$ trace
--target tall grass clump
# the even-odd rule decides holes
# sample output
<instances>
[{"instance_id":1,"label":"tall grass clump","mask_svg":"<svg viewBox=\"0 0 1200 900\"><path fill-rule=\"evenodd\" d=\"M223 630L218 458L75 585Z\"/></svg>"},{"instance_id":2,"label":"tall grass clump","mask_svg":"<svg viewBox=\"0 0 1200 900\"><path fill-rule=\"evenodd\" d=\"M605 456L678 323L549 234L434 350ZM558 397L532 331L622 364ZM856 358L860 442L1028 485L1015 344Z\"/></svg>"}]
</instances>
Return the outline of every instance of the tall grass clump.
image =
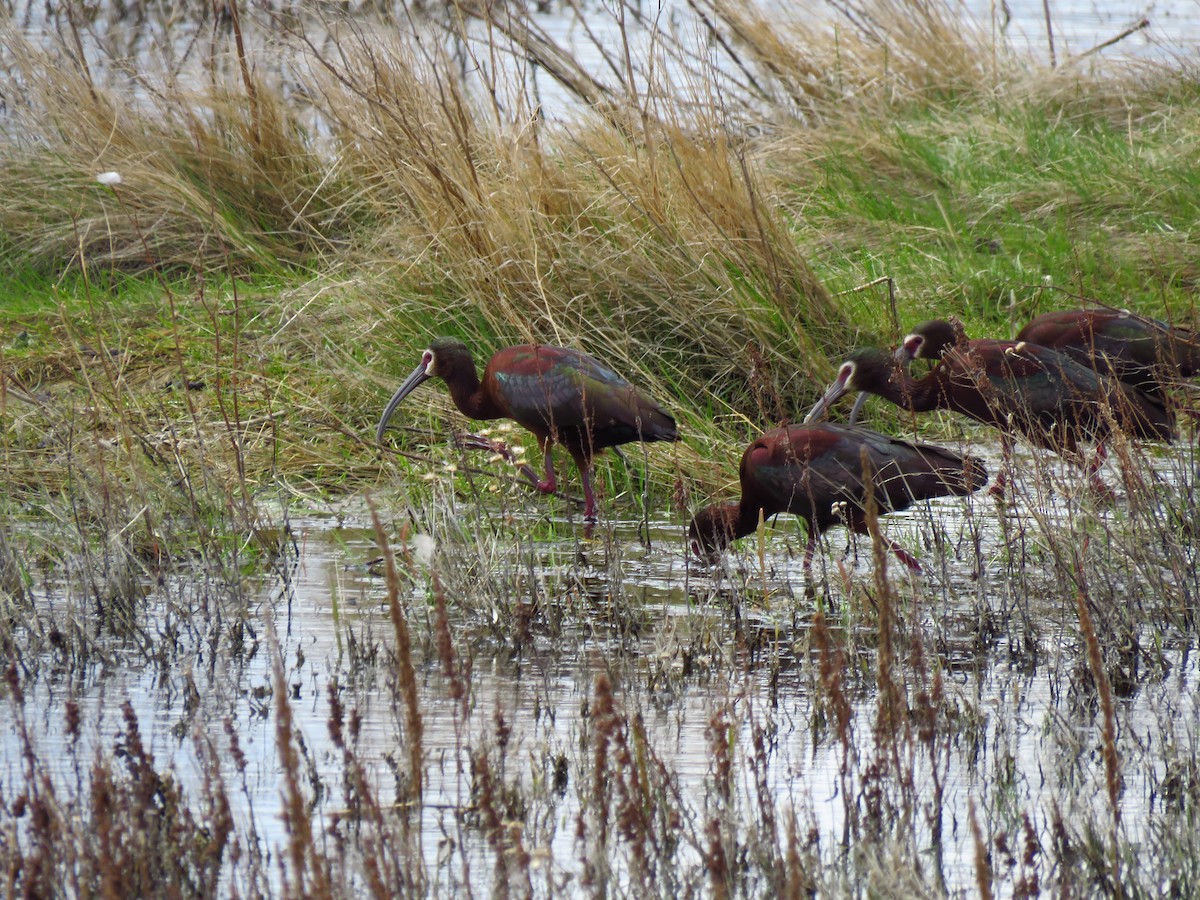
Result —
<instances>
[{"instance_id":1,"label":"tall grass clump","mask_svg":"<svg viewBox=\"0 0 1200 900\"><path fill-rule=\"evenodd\" d=\"M343 185L317 152L312 122L274 86L248 75L242 81L223 54L212 57L202 71L185 78L170 72L147 73L136 80L136 92L118 82L98 80L70 44L39 46L10 23L2 25L5 49L0 63L17 89L9 99L0 145L0 192L5 198L5 255L51 276L85 260L130 269L182 269L204 273L220 268L267 270L307 263L345 237L349 229ZM117 173L119 185L96 182L101 173Z\"/></svg>"},{"instance_id":2,"label":"tall grass clump","mask_svg":"<svg viewBox=\"0 0 1200 900\"><path fill-rule=\"evenodd\" d=\"M648 120L631 136L601 117L566 130L538 119L500 122L480 113L466 86L449 75L445 60L421 58L413 47L372 34L372 42L348 40L337 60L317 55L320 101L345 148L347 172L381 227L365 252L371 271L396 273L397 292L382 292L374 308L390 319L403 344L418 351L432 329L457 332L483 348L507 339L578 343L659 394L713 396L719 414L736 398L738 410L759 412L744 384L757 384L770 417L796 413L797 377L825 364L816 351L818 336L843 324L835 306L811 273L774 210L751 154L712 121L703 138L680 121Z\"/></svg>"}]
</instances>

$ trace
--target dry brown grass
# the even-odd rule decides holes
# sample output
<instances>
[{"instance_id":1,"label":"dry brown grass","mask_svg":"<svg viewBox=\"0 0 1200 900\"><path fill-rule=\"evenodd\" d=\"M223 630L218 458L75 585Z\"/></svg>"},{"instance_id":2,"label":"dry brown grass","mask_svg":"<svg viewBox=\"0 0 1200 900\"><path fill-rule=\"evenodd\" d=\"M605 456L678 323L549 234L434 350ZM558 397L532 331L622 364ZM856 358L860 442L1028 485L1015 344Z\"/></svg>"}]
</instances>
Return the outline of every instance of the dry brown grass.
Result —
<instances>
[{"instance_id":1,"label":"dry brown grass","mask_svg":"<svg viewBox=\"0 0 1200 900\"><path fill-rule=\"evenodd\" d=\"M345 230L337 195L342 186L317 156L303 110L266 82L242 81L214 61L208 84L181 81L165 71L142 77L132 91L128 83L96 79L67 48L39 47L10 24L4 27L3 65L22 90L13 98L4 141L0 143L0 194L6 197L4 226L14 252L33 265L58 271L82 260L107 261L126 268L179 267L203 272L220 267L275 269L280 263L309 261ZM96 183L97 174L115 170L123 181L113 188Z\"/></svg>"},{"instance_id":2,"label":"dry brown grass","mask_svg":"<svg viewBox=\"0 0 1200 900\"><path fill-rule=\"evenodd\" d=\"M700 10L718 62L634 14L620 25L625 51L604 51L610 72L587 73L528 18L462 5L443 21L459 41L448 45L430 24L410 19L404 30L365 23L283 21L289 63L252 44L243 52L240 28L207 46L206 88L186 88L174 69L135 96L80 63L76 48L43 49L12 33L5 62L25 87L15 122L39 153L20 142L7 147L8 211L16 251L49 267L81 256L130 266L179 265L194 269L334 259L348 261L382 287L375 314L473 334L486 344L498 337L583 345L662 396L714 394L729 401L704 414L778 420L794 415L801 383L828 375L823 346L849 322L810 269L784 217L774 155L782 144L810 145L811 125L853 109L862 117L900 95L981 87L996 71L977 62L980 35L964 30L937 4L880 2L832 26L815 17L784 28L753 7L717 2ZM551 67L558 80L602 115L553 126L532 111L524 83L507 91L479 50L468 21L488 14L493 28ZM485 69L483 94L457 75L455 48ZM633 54L644 30L665 61L656 66ZM124 182L113 190L93 183L101 170L120 171ZM283 71L298 82L284 93Z\"/></svg>"},{"instance_id":3,"label":"dry brown grass","mask_svg":"<svg viewBox=\"0 0 1200 900\"><path fill-rule=\"evenodd\" d=\"M773 206L755 160L713 121L702 139L681 124L647 119L635 137L602 121L567 131L533 119L496 129L470 105L461 85L447 84L443 68L425 65L406 44L380 41L343 46L340 58L317 67L318 94L342 145L356 149L344 162L371 219L384 224L363 251L366 268L393 272L414 299L381 298L377 310L407 324L419 318L492 344L494 337L578 343L659 393L697 393L715 380L730 382L756 369L777 416L798 377L824 369L818 337L842 323L835 306L810 271Z\"/></svg>"}]
</instances>

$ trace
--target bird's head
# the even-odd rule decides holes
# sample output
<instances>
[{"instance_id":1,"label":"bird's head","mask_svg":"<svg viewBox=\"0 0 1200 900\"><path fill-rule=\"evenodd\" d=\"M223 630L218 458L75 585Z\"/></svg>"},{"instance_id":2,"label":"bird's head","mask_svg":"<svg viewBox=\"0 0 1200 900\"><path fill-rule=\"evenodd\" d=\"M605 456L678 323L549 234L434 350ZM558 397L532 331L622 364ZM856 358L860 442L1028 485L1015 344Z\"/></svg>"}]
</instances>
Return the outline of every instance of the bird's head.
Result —
<instances>
[{"instance_id":1,"label":"bird's head","mask_svg":"<svg viewBox=\"0 0 1200 900\"><path fill-rule=\"evenodd\" d=\"M377 428L377 441L382 442L387 424L396 409L405 398L421 384L435 376L447 379L453 371L462 366L474 367L467 346L457 338L439 337L434 339L422 354L421 361L396 391L387 404Z\"/></svg>"},{"instance_id":2,"label":"bird's head","mask_svg":"<svg viewBox=\"0 0 1200 900\"><path fill-rule=\"evenodd\" d=\"M466 344L458 338L446 337L436 337L423 354L421 364L424 368L427 377L439 377L447 380L453 372L459 369L474 368L474 363Z\"/></svg>"},{"instance_id":3,"label":"bird's head","mask_svg":"<svg viewBox=\"0 0 1200 900\"><path fill-rule=\"evenodd\" d=\"M711 565L719 561L721 553L736 538L736 523L738 516L738 504L718 504L703 508L695 515L688 527L689 547L693 555L701 561Z\"/></svg>"},{"instance_id":4,"label":"bird's head","mask_svg":"<svg viewBox=\"0 0 1200 900\"><path fill-rule=\"evenodd\" d=\"M852 352L839 367L835 378L823 395L805 418L805 423L817 422L826 415L830 407L845 394L855 390L873 392L880 383L889 380L895 365L885 352L874 348L862 348Z\"/></svg>"},{"instance_id":5,"label":"bird's head","mask_svg":"<svg viewBox=\"0 0 1200 900\"><path fill-rule=\"evenodd\" d=\"M962 322L955 318L948 320L935 319L924 322L915 327L902 341L894 356L904 364L913 359L939 359L945 351L966 342L966 334Z\"/></svg>"}]
</instances>

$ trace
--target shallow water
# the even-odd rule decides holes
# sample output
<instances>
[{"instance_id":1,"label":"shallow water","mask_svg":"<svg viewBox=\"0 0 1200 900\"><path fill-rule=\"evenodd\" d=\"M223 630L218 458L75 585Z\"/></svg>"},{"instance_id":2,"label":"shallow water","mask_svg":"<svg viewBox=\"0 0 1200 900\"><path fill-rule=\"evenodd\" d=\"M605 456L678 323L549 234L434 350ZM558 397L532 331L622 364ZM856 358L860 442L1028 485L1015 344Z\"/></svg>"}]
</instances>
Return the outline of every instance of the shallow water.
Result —
<instances>
[{"instance_id":1,"label":"shallow water","mask_svg":"<svg viewBox=\"0 0 1200 900\"><path fill-rule=\"evenodd\" d=\"M476 599L450 597L457 652L471 659L469 717L454 702L425 641L429 569L417 562L404 599L416 641L427 782L420 822L421 849L435 893L460 889L462 854L481 861L474 885L488 884L490 851L480 829L466 824L475 801L470 751L496 747L499 721L509 730L500 776L530 792L522 833L536 875L560 886L580 877L581 848L575 836L591 746L586 713L601 671L613 678L618 703L643 720L647 747L671 774L680 808L698 823L713 800L712 722L725 715L737 754L749 754L757 726L771 735L762 779L777 810L793 809L826 849L838 847L849 809L840 773L846 748L814 729L814 676L807 635L816 602L825 605L835 626L872 627L853 608L871 600L869 542L830 530L811 580L802 570L802 531L783 519L764 534L761 560L754 536L715 569L685 559L681 526L674 516L603 521L589 538L580 524L557 518L562 500L520 494L494 521L506 523L473 562L486 584L526 586L540 610L524 639L511 635L511 617L493 632ZM165 666L154 666L114 638L103 663L64 671L53 665L27 684L26 714L37 752L64 786L75 783L75 765L111 751L123 701L131 703L156 764L194 791L206 776L194 748L198 736L223 749L232 728L248 760L245 791L231 791L239 820L254 823L263 842L280 853L286 845L271 670L272 628L279 642L295 725L305 749L316 820L330 828L344 807L341 755L328 733L330 689L363 717L356 747L384 804L396 798L396 759L403 760L400 718L385 660L394 643L375 539L361 503L291 517L294 548L275 577L263 579L246 615L255 636L244 653L210 652L202 620ZM970 724L948 733L943 779L944 871L950 890L971 890L975 880L968 803L993 823L1006 821L1005 805L1033 812L1035 829L1046 831L1052 805L1073 796L1075 815L1107 816L1094 711L1068 689L1081 662L1075 614L1048 583L1045 598L1024 596L1038 622L1035 658L1015 616L1008 630L984 639L979 630L980 607L1002 607L1015 584L1011 534L1024 529L1031 544L1043 539L1045 523L1071 523L1079 500L1063 496L1075 477L1068 468L1050 467L1064 491L1028 494L1003 512L986 497L943 500L884 519L886 534L917 550L927 572L916 577L891 569L900 613L942 664L948 706ZM1185 759L1197 751L1196 658L1186 641L1162 647L1163 676L1144 679L1120 704L1125 786L1121 806L1128 834L1147 828L1163 763L1156 747L1169 738ZM437 547L430 563L452 588L464 548L451 546L437 524L486 520L473 499L447 494L444 507L416 515ZM854 700L853 753L865 762L875 754L876 695L870 690ZM152 636L195 583L182 576L150 597L145 631ZM23 780L21 746L10 729L0 739L0 784L15 790ZM1195 448L1182 447L1153 456L1152 465L1169 482L1186 472ZM932 796L934 771L917 747L909 761L916 796ZM65 737L62 710L67 696L79 702L86 729L75 747ZM384 649L378 665L363 665L351 647ZM43 595L38 607L48 618L70 600ZM228 754L218 753L227 784L242 779ZM1046 584L1052 572L1020 572L1022 585ZM747 782L738 801L751 816L756 796ZM676 858L701 864L698 849L684 845ZM558 792L547 790L559 768L566 781ZM873 652L849 664L872 671ZM1045 458L1022 453L1019 470ZM1093 755L1080 776L1076 755ZM1001 769L1012 783L997 787ZM401 526L412 516L396 509Z\"/></svg>"},{"instance_id":2,"label":"shallow water","mask_svg":"<svg viewBox=\"0 0 1200 900\"><path fill-rule=\"evenodd\" d=\"M1003 3L992 0L965 0L963 6L979 22L1003 31L1018 47L1026 45L1047 59L1052 35L1059 60L1086 52L1123 35L1118 42L1105 49L1106 54L1132 57L1173 58L1177 56L1194 61L1196 52L1200 47L1200 5L1192 0L1170 0L1136 3L1095 0L1050 0L1050 29L1047 25L1044 4L1038 0L1007 0ZM1135 27L1145 21L1145 27Z\"/></svg>"},{"instance_id":3,"label":"shallow water","mask_svg":"<svg viewBox=\"0 0 1200 900\"><path fill-rule=\"evenodd\" d=\"M1047 61L1052 54L1059 63L1097 51L1104 57L1195 63L1200 45L1200 4L1192 0L1105 3L1098 0L1051 0L1049 24L1042 0L962 0L946 4L988 35ZM610 67L621 67L627 49L640 91L653 70L668 74L675 85L689 84L686 67L701 59L729 68L727 57L712 48L712 35L686 3L668 0L655 4L579 3L538 2L515 8L516 31L526 28L565 49L588 75L613 84ZM173 6L100 4L89 5L87 17L74 23L93 73L112 72L115 81L139 96L169 73L183 82L206 83L215 61L227 52L228 27L212 21L207 3L187 13ZM439 5L339 4L337 16L326 8L283 4L269 14L255 4L241 3L241 22L255 52L266 51L255 67L277 68L289 89L294 86L294 73L312 65L300 36L305 33L321 49L342 26L339 14L347 14L356 27L379 27L379 41L386 41L398 29L406 34L438 20ZM578 101L528 54L511 46L496 30L477 21L468 25L470 40L450 51L466 72L484 73L485 101L493 90L501 106L519 122L536 113L549 119L571 121L581 113ZM75 45L71 22L58 8L38 2L0 3L0 25L9 22L39 41ZM843 11L853 4L766 4L762 7L789 19L830 21L836 27L848 27ZM664 45L677 42L683 56L664 51ZM856 12L853 21L868 20Z\"/></svg>"}]
</instances>

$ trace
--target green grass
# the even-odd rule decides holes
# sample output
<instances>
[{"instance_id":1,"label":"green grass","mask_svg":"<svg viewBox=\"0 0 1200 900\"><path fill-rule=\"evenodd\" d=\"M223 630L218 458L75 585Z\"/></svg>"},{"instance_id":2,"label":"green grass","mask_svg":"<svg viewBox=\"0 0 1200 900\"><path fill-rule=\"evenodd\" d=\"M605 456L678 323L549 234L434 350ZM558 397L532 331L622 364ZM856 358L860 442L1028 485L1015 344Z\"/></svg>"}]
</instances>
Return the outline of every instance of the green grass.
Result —
<instances>
[{"instance_id":1,"label":"green grass","mask_svg":"<svg viewBox=\"0 0 1200 900\"><path fill-rule=\"evenodd\" d=\"M835 299L814 316L801 285L791 300L761 263L732 257L733 243L703 253L674 226L663 228L672 213L629 207L631 185L593 197L567 204L572 213L535 224L544 267L513 256L525 275L478 283L475 259L445 243L399 272L391 260L370 255L395 240L396 224L384 215L357 237L345 262L323 253L299 258L304 268L229 275L223 266L176 266L164 276L97 259L83 276L67 256L56 269L13 248L0 263L0 319L7 332L6 360L20 380L72 341L103 341L127 349L133 370L183 364L192 377L217 384L251 374L266 385L246 413L283 408L300 413L287 428L303 450L292 457L313 485L345 490L347 473L371 466L368 446L346 441L346 428L365 434L390 385L406 372L433 333L459 334L483 351L510 341L534 338L575 345L613 359L677 410L702 457L713 454L727 471L737 458L738 443L756 427L803 414L839 355L859 343L888 343L918 320L955 313L973 335L1009 336L1036 312L1073 304L1079 296L1185 322L1195 321L1193 294L1198 271L1191 227L1198 217L1200 95L1186 72L1162 72L1149 81L1115 76L1009 103L965 91L857 116L844 113L804 139L802 156L771 148L758 188L777 198L788 240ZM893 323L884 286L854 289L883 275L895 279L898 301ZM228 357L234 332L255 369L234 371ZM701 268L668 282L663 272L682 263L681 250ZM353 202L381 202L386 186ZM687 474L703 478L702 469L684 459ZM570 190L604 188L590 178Z\"/></svg>"},{"instance_id":2,"label":"green grass","mask_svg":"<svg viewBox=\"0 0 1200 900\"><path fill-rule=\"evenodd\" d=\"M1100 84L1094 94L1067 106L1049 97L1015 106L978 100L904 110L876 132L835 137L796 180L793 226L799 240L812 249L815 269L830 286L842 290L887 274L898 282L902 324L952 313L963 317L971 334L1008 337L1035 313L1076 303L1072 295L1186 322L1194 321L1195 264L1192 231L1200 212L1200 164L1192 133L1197 112L1192 91L1161 88L1163 106L1130 104L1129 118L1119 119L1109 111L1111 85ZM859 321L868 322L873 305L865 300L857 311ZM877 340L895 337L876 327L866 333Z\"/></svg>"},{"instance_id":3,"label":"green grass","mask_svg":"<svg viewBox=\"0 0 1200 900\"><path fill-rule=\"evenodd\" d=\"M338 429L290 432L311 454L367 467L366 447L344 444L346 429L365 431L387 389L436 333L458 334L484 352L506 342L534 339L579 346L607 360L674 408L699 447L730 471L743 434L804 412L839 356L857 343L892 341L914 321L954 312L972 334L1009 336L1029 315L1085 297L1183 321L1194 321L1198 91L1187 70L1044 73L943 23L936 9L884 8L897 18L897 43L886 60L851 30L838 39L835 92L809 87L807 120L778 109L770 143L739 142L701 113L665 105L634 134L610 121L537 129L537 143L514 139L523 123L479 116L454 83L426 90L438 60L416 59L405 46L347 40L338 59L320 57L305 77L308 96L333 127L321 142L268 79L220 82L188 100L209 117L188 117L176 87L142 110L111 85L96 89L64 62L62 81L31 79L35 99L19 121L57 152L55 167L44 167L45 148L23 141L6 146L8 205L0 212L2 320L41 338L57 317L76 316L128 347L135 364L162 360L164 321L186 364L214 379L238 377L216 335L236 327L272 402ZM781 84L817 66L819 52L745 20L741 37ZM881 275L895 279L895 320L882 287L854 290ZM111 190L88 181L87 172L121 170L124 181ZM18 69L44 62L32 48L15 43ZM93 116L66 129L64 114L81 106ZM323 481L345 468L301 464ZM236 314L227 307L234 277L243 291ZM936 62L920 55L937 33L942 37ZM147 260L168 274L170 288L146 270ZM89 260L86 283L77 272L79 247ZM116 138L110 134L112 106L123 113ZM704 478L697 464L684 462L685 475ZM170 317L161 293L179 298Z\"/></svg>"}]
</instances>

